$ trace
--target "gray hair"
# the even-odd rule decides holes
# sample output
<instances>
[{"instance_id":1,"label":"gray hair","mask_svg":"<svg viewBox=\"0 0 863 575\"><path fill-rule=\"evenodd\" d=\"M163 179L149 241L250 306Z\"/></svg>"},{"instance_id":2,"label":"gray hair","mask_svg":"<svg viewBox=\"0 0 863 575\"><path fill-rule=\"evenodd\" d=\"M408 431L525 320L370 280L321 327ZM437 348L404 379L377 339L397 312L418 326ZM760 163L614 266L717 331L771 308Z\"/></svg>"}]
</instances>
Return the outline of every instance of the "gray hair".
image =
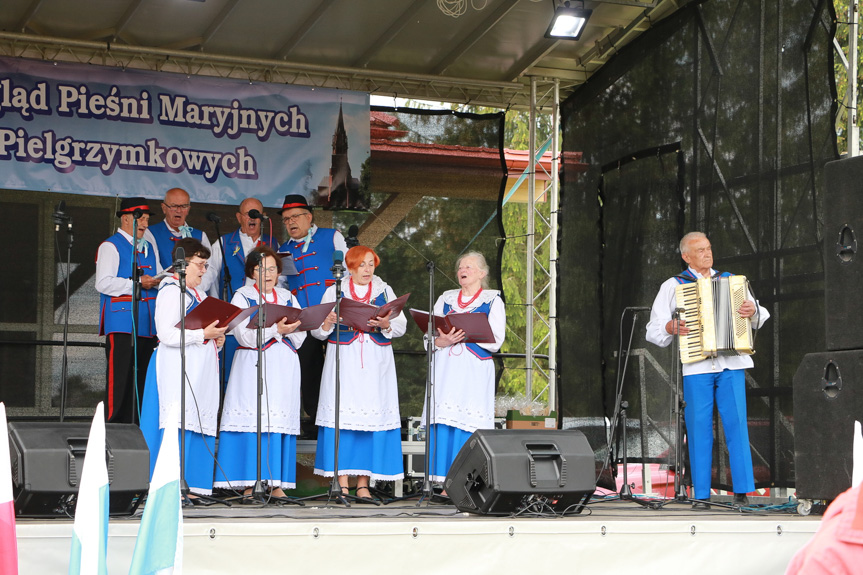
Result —
<instances>
[{"instance_id":1,"label":"gray hair","mask_svg":"<svg viewBox=\"0 0 863 575\"><path fill-rule=\"evenodd\" d=\"M482 278L482 288L486 289L489 288L488 280L490 269L484 256L479 252L475 251L471 251L461 255L457 260L455 268L457 272L460 265L463 260L469 258L473 258L477 261L478 267L481 271L484 271L486 275Z\"/></svg>"},{"instance_id":2,"label":"gray hair","mask_svg":"<svg viewBox=\"0 0 863 575\"><path fill-rule=\"evenodd\" d=\"M707 236L703 232L697 231L686 233L680 241L679 247L681 255L682 255L688 252L688 246L691 241L698 239L706 238Z\"/></svg>"}]
</instances>

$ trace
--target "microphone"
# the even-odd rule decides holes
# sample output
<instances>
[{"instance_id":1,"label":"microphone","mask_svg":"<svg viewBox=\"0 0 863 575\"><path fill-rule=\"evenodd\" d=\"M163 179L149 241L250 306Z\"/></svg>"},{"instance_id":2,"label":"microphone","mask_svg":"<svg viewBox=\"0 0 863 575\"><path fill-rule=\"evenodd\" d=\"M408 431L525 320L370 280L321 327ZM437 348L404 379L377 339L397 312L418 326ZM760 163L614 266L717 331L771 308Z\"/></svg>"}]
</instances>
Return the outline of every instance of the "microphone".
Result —
<instances>
[{"instance_id":1,"label":"microphone","mask_svg":"<svg viewBox=\"0 0 863 575\"><path fill-rule=\"evenodd\" d=\"M265 220L270 218L256 209L251 209L248 213L248 217L251 219L260 219Z\"/></svg>"},{"instance_id":2,"label":"microphone","mask_svg":"<svg viewBox=\"0 0 863 575\"><path fill-rule=\"evenodd\" d=\"M178 246L175 251L174 256L173 268L175 272L180 272L184 271L186 267L185 252L184 248L182 246Z\"/></svg>"},{"instance_id":3,"label":"microphone","mask_svg":"<svg viewBox=\"0 0 863 575\"><path fill-rule=\"evenodd\" d=\"M253 263L256 266L260 265L261 262L263 258L263 254L259 252L255 251L252 251L249 255L247 259L250 259Z\"/></svg>"},{"instance_id":4,"label":"microphone","mask_svg":"<svg viewBox=\"0 0 863 575\"><path fill-rule=\"evenodd\" d=\"M212 212L208 212L206 215L206 219L211 222L216 223L216 224L221 223L221 219L216 213Z\"/></svg>"},{"instance_id":5,"label":"microphone","mask_svg":"<svg viewBox=\"0 0 863 575\"><path fill-rule=\"evenodd\" d=\"M344 254L341 250L335 250L333 253L333 265L331 271L335 279L339 282L343 278L345 271L343 264Z\"/></svg>"},{"instance_id":6,"label":"microphone","mask_svg":"<svg viewBox=\"0 0 863 575\"><path fill-rule=\"evenodd\" d=\"M136 220L140 219L143 214L143 210L140 208L136 208L133 212L133 219Z\"/></svg>"},{"instance_id":7,"label":"microphone","mask_svg":"<svg viewBox=\"0 0 863 575\"><path fill-rule=\"evenodd\" d=\"M360 243L357 237L358 236L359 228L357 225L351 225L348 231L346 242L347 247L350 248L360 245Z\"/></svg>"},{"instance_id":8,"label":"microphone","mask_svg":"<svg viewBox=\"0 0 863 575\"><path fill-rule=\"evenodd\" d=\"M65 214L65 201L61 200L54 211L53 216L55 227L55 232L59 232L60 226L63 222L69 219L69 216Z\"/></svg>"},{"instance_id":9,"label":"microphone","mask_svg":"<svg viewBox=\"0 0 863 575\"><path fill-rule=\"evenodd\" d=\"M343 252L339 250L335 250L333 253L333 261L334 265L342 265L343 260L344 256Z\"/></svg>"}]
</instances>

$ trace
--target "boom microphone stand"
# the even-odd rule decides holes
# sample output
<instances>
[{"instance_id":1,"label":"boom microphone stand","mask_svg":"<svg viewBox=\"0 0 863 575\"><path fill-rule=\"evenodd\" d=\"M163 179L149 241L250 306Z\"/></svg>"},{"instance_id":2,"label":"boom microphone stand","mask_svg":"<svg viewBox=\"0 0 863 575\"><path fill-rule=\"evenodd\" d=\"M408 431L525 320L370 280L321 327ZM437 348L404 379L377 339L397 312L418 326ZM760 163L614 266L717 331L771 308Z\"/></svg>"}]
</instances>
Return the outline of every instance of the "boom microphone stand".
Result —
<instances>
[{"instance_id":1,"label":"boom microphone stand","mask_svg":"<svg viewBox=\"0 0 863 575\"><path fill-rule=\"evenodd\" d=\"M65 201L61 201L58 206L54 214L55 229L55 233L59 232L60 224L65 221L67 225L67 235L68 237L65 282L65 301L62 360L61 370L60 409L60 414L59 418L60 422L64 422L68 382L68 336L70 301L71 261L71 251L74 240L72 218L64 213L65 205Z\"/></svg>"},{"instance_id":2,"label":"boom microphone stand","mask_svg":"<svg viewBox=\"0 0 863 575\"><path fill-rule=\"evenodd\" d=\"M633 497L628 481L627 440L627 424L626 411L629 406L627 402L622 400L623 394L623 385L630 355L638 311L650 311L648 307L626 307L622 313L620 322L621 328L621 349L618 356L618 375L615 405L611 427L611 433L609 441L609 458L614 442L614 438L618 423L618 415L621 428L622 448L623 484L619 492L619 499L633 501L642 506L652 507L653 504ZM625 353L622 348L622 339L623 335L622 328L625 315L632 310L632 325L630 330L629 339ZM619 364L623 361L622 370ZM607 457L606 466L609 462Z\"/></svg>"}]
</instances>

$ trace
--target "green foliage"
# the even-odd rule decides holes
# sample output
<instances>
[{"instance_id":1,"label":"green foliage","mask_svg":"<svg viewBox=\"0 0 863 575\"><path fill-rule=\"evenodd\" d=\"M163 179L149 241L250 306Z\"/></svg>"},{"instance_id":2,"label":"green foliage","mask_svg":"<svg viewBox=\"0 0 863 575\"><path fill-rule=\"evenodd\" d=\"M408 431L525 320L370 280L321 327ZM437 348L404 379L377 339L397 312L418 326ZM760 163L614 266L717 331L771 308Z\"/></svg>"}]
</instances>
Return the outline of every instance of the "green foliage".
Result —
<instances>
[{"instance_id":1,"label":"green foliage","mask_svg":"<svg viewBox=\"0 0 863 575\"><path fill-rule=\"evenodd\" d=\"M848 88L848 72L839 57L834 57L834 70L839 108L839 113L836 119L836 128L839 153L847 153L847 115L850 107L845 98ZM834 6L838 24L836 31L836 39L845 54L848 55L849 35L848 16L849 0L834 0ZM859 111L863 97L863 90L858 89L863 83L863 63L860 56L860 52L858 48L857 65L857 80L858 90L856 107Z\"/></svg>"}]
</instances>

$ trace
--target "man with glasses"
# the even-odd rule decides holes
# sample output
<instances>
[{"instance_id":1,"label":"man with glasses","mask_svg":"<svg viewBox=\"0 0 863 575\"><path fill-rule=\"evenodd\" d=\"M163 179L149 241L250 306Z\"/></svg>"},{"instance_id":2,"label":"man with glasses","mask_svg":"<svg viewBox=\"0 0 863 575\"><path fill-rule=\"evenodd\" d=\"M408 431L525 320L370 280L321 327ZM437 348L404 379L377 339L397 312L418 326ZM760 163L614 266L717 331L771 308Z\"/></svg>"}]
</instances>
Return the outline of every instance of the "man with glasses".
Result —
<instances>
[{"instance_id":1,"label":"man with glasses","mask_svg":"<svg viewBox=\"0 0 863 575\"><path fill-rule=\"evenodd\" d=\"M331 271L334 251L348 252L344 236L337 230L330 228L321 228L314 224L314 217L305 197L297 194L290 194L285 196L282 208L278 211L290 239L279 247L279 253L283 258L290 255L297 273L286 275L287 286L303 308L319 304L327 287L335 282ZM303 409L314 420L316 414L323 368L325 342L308 336L298 351L301 370L301 388Z\"/></svg>"},{"instance_id":2,"label":"man with glasses","mask_svg":"<svg viewBox=\"0 0 863 575\"><path fill-rule=\"evenodd\" d=\"M146 371L150 357L156 345L154 317L159 274L162 270L154 246L144 238L151 212L143 197L123 198L116 216L121 220L117 232L102 243L97 250L95 287L100 294L100 335L105 335L107 367L106 380L106 421L114 423L136 423L138 419L136 409L143 394ZM137 317L133 318L133 264L137 259L140 296ZM133 383L137 361L137 397ZM138 335L133 348L132 331ZM137 252L137 258L133 253L133 241Z\"/></svg>"},{"instance_id":3,"label":"man with glasses","mask_svg":"<svg viewBox=\"0 0 863 575\"><path fill-rule=\"evenodd\" d=\"M190 196L186 191L180 188L172 188L166 192L165 197L161 204L164 220L149 227L144 237L158 249L160 263L163 269L167 269L173 265L172 254L177 241L183 238L192 237L201 242L204 247L211 251L211 244L205 232L189 226L186 221L190 211ZM209 274L201 285L201 290L207 292L210 286L205 280L211 279Z\"/></svg>"}]
</instances>

